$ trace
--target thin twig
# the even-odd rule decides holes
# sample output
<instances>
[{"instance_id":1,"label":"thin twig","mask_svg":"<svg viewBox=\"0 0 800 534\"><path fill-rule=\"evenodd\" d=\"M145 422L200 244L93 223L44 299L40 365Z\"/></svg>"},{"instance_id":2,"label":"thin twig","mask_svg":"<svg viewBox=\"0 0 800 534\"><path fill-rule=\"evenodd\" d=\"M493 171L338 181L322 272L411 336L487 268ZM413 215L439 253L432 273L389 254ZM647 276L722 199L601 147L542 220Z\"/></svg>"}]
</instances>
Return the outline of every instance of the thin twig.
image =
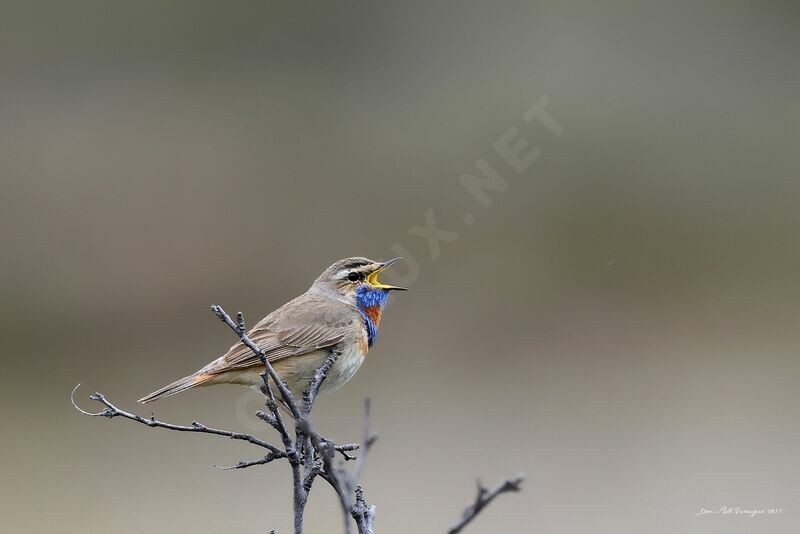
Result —
<instances>
[{"instance_id":1,"label":"thin twig","mask_svg":"<svg viewBox=\"0 0 800 534\"><path fill-rule=\"evenodd\" d=\"M334 465L333 461L334 457L334 452L315 432L311 434L314 445L319 452L323 463L324 468L319 474L336 492L339 499L343 514L343 525L345 534L351 534L350 518L353 508L353 501L350 493L346 487L346 483L341 479L342 473Z\"/></svg>"},{"instance_id":2,"label":"thin twig","mask_svg":"<svg viewBox=\"0 0 800 534\"><path fill-rule=\"evenodd\" d=\"M244 344L260 358L264 364L270 377L273 381L281 394L282 399L292 415L296 419L300 419L300 412L289 389L276 373L264 351L257 347L247 334L245 330L243 317L240 312L237 316L237 322L234 322L221 306L216 305L212 305L211 309L216 316L233 330Z\"/></svg>"},{"instance_id":3,"label":"thin twig","mask_svg":"<svg viewBox=\"0 0 800 534\"><path fill-rule=\"evenodd\" d=\"M474 502L467 507L463 512L460 520L448 529L447 534L458 534L468 524L490 503L498 496L503 493L520 491L524 476L520 474L515 477L507 479L493 489L489 490L478 480L477 487L477 493Z\"/></svg>"},{"instance_id":4,"label":"thin twig","mask_svg":"<svg viewBox=\"0 0 800 534\"><path fill-rule=\"evenodd\" d=\"M262 465L264 465L275 459L284 458L284 457L288 458L288 455L284 453L283 456L272 456L270 452L268 456L260 459L249 461L242 461L232 466L225 467L215 466L223 470L239 469ZM358 460L358 457L347 454L348 451L359 450L359 444L351 443L352 444L340 445L332 445L333 450L341 454L343 459L346 461ZM328 444L324 446L331 446L332 442L325 440L322 442Z\"/></svg>"},{"instance_id":5,"label":"thin twig","mask_svg":"<svg viewBox=\"0 0 800 534\"><path fill-rule=\"evenodd\" d=\"M262 392L267 396L266 406L270 413L268 414L261 411L257 411L256 415L278 431L281 437L287 452L290 456L290 461L295 461L297 454L293 443L284 423L275 398L269 383L269 378L266 372L260 375L263 381Z\"/></svg>"},{"instance_id":6,"label":"thin twig","mask_svg":"<svg viewBox=\"0 0 800 534\"><path fill-rule=\"evenodd\" d=\"M363 444L354 469L353 473L350 478L349 490L354 491L363 471L367 455L374 444L378 440L378 435L370 431L371 405L371 398L366 398L364 402L363 431Z\"/></svg>"},{"instance_id":7,"label":"thin twig","mask_svg":"<svg viewBox=\"0 0 800 534\"><path fill-rule=\"evenodd\" d=\"M342 353L336 350L331 350L329 355L321 366L316 369L311 381L310 381L308 389L303 392L303 404L302 415L307 417L310 413L312 409L320 388L328 373L337 360Z\"/></svg>"},{"instance_id":8,"label":"thin twig","mask_svg":"<svg viewBox=\"0 0 800 534\"><path fill-rule=\"evenodd\" d=\"M81 384L77 384L70 395L70 400L75 408L86 416L113 418L119 416L148 426L183 432L205 433L227 437L231 439L246 441L255 445L268 449L272 454L285 455L285 453L275 446L250 434L236 432L208 427L195 421L190 426L178 425L164 422L157 420L153 416L146 418L120 409L109 401L103 394L97 392L88 397L106 406L104 410L94 413L83 410L75 403L74 395Z\"/></svg>"},{"instance_id":9,"label":"thin twig","mask_svg":"<svg viewBox=\"0 0 800 534\"><path fill-rule=\"evenodd\" d=\"M377 434L372 433L370 429L371 404L369 399L365 399L364 420L364 435L356 465L351 474L333 464L335 448L331 448L329 443L320 440L319 435L310 428L315 447L320 451L324 468L319 474L337 493L344 516L344 526L346 534L350 532L349 516L355 520L359 534L372 534L375 514L376 510L374 506L367 505L363 496L363 489L357 484L363 469L367 454L377 439Z\"/></svg>"},{"instance_id":10,"label":"thin twig","mask_svg":"<svg viewBox=\"0 0 800 534\"><path fill-rule=\"evenodd\" d=\"M210 307L215 315L235 332L241 342L253 352L264 365L262 390L266 397L266 411L260 411L255 414L279 433L283 444L283 449L252 435L213 428L194 422L189 426L171 424L156 420L154 416L147 418L120 409L98 392L89 397L106 408L96 413L83 410L74 402L74 395L80 384L72 391L70 398L74 407L83 414L94 417L122 417L148 426L178 431L211 434L249 442L270 451L264 457L251 460L243 460L232 466L218 468L226 470L236 470L269 463L286 457L292 468L294 499L294 534L302 534L304 510L313 484L317 477L323 478L336 492L342 508L345 534L351 533L351 517L355 522L359 534L372 534L376 508L365 501L363 489L358 483L364 468L366 458L378 436L370 431L370 401L366 398L364 413L364 433L362 444L352 443L338 445L320 435L311 424L310 414L323 382L341 354L338 350L332 350L321 366L315 370L307 389L302 392L302 402L294 397L288 386L275 371L266 353L257 346L248 335L243 314L237 312L235 322L219 305ZM521 476L508 480L490 491L479 484L478 493L474 503L465 510L459 523L449 529L448 534L456 534L498 495L510 491L518 491L522 480ZM337 452L346 460L357 460L351 472L333 463ZM294 421L294 437L288 430L278 403L282 403ZM280 402L272 390L273 383L280 394ZM358 457L347 454L359 450Z\"/></svg>"},{"instance_id":11,"label":"thin twig","mask_svg":"<svg viewBox=\"0 0 800 534\"><path fill-rule=\"evenodd\" d=\"M315 460L315 451L324 452L316 445L325 441L311 428L309 416L321 386L327 375L341 353L333 349L322 365L316 369L307 389L302 392L302 408L298 406L289 388L279 377L272 366L267 355L247 336L244 315L239 311L235 323L221 306L215 305L210 308L216 316L233 330L244 344L261 360L265 367L265 371L262 375L263 385L262 390L267 397L266 405L270 413L260 412L256 414L280 433L284 446L286 455L292 468L293 490L294 529L296 534L302 533L304 511L313 481L321 473L321 468ZM270 384L270 378L281 394L281 400L295 420L295 440L292 439L284 423ZM273 460L268 456L259 460L240 462L234 469L266 464ZM346 458L353 458L346 453L344 447L337 449ZM330 443L329 450L333 453L337 452L335 444ZM301 473L301 464L306 468ZM350 527L348 522L345 529Z\"/></svg>"},{"instance_id":12,"label":"thin twig","mask_svg":"<svg viewBox=\"0 0 800 534\"><path fill-rule=\"evenodd\" d=\"M307 497L314 480L319 473L320 469L315 460L315 446L312 436L313 431L310 422L310 413L321 386L328 373L342 352L333 349L330 353L323 364L316 369L307 389L302 392L303 404L300 417L296 422L296 435L295 448L301 448L304 454L303 461L305 468L305 473L302 485Z\"/></svg>"},{"instance_id":13,"label":"thin twig","mask_svg":"<svg viewBox=\"0 0 800 534\"><path fill-rule=\"evenodd\" d=\"M288 457L285 453L282 452L279 454L270 453L264 457L259 459L247 461L241 461L236 464L232 466L214 466L221 470L231 470L242 469L257 465L264 465L269 463L277 459Z\"/></svg>"},{"instance_id":14,"label":"thin twig","mask_svg":"<svg viewBox=\"0 0 800 534\"><path fill-rule=\"evenodd\" d=\"M340 453L345 461L349 461L356 460L358 457L347 454L348 451L355 451L360 449L360 444L356 443L349 443L351 444L339 445L334 445L333 447L335 451ZM328 440L325 440L329 443L333 443Z\"/></svg>"}]
</instances>

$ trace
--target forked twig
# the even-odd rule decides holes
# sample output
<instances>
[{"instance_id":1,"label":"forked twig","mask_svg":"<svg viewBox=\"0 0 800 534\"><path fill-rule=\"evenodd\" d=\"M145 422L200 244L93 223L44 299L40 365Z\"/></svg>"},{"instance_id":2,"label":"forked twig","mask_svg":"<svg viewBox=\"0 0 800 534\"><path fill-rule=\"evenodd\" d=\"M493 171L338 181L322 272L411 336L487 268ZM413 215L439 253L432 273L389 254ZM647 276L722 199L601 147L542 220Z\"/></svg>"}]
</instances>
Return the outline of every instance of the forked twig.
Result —
<instances>
[{"instance_id":1,"label":"forked twig","mask_svg":"<svg viewBox=\"0 0 800 534\"><path fill-rule=\"evenodd\" d=\"M287 386L276 373L264 351L258 348L248 335L243 314L238 312L235 322L220 306L211 306L213 313L234 331L242 343L258 356L264 365L262 376L266 411L260 411L255 414L279 433L283 448L249 434L208 427L195 421L188 425L178 425L157 420L153 414L148 418L120 409L100 393L93 393L89 398L104 405L104 409L98 412L89 412L79 407L73 398L80 384L71 391L70 400L75 409L86 416L110 418L121 417L150 427L184 432L210 434L248 442L267 450L267 454L261 458L241 461L234 465L218 468L224 470L237 470L259 465L265 465L279 459L287 459L292 468L293 490L294 534L302 534L304 510L314 481L319 477L328 482L337 494L342 508L345 534L351 533L351 517L355 522L359 534L373 534L376 507L365 502L363 488L358 484L368 454L378 437L370 429L370 399L365 399L364 416L364 436L361 444L353 443L338 445L320 435L311 424L310 414L323 382L341 353L332 349L325 361L314 373L307 389L302 392L302 403L298 403ZM476 497L473 503L465 509L459 521L448 530L448 534L457 534L501 493L519 491L524 476L518 475L489 490L479 483ZM293 438L287 427L272 389L273 385L279 390L280 400L286 407L295 425ZM355 465L349 473L342 465L333 465L337 451L346 460L356 460ZM359 450L357 458L347 452Z\"/></svg>"},{"instance_id":2,"label":"forked twig","mask_svg":"<svg viewBox=\"0 0 800 534\"><path fill-rule=\"evenodd\" d=\"M153 416L147 418L122 410L107 400L105 396L98 392L92 394L89 398L106 406L104 410L95 413L84 410L75 403L74 394L80 386L80 383L75 386L70 396L71 403L77 410L87 416L112 418L117 417L122 417L148 426L183 432L204 433L227 437L231 439L246 441L252 444L268 449L270 453L284 458L286 453L275 446L250 434L236 432L208 427L194 420L190 426L173 424L160 421Z\"/></svg>"},{"instance_id":3,"label":"forked twig","mask_svg":"<svg viewBox=\"0 0 800 534\"><path fill-rule=\"evenodd\" d=\"M521 490L521 485L525 476L520 474L515 477L507 479L493 489L489 490L479 481L477 483L477 493L474 502L467 507L463 512L460 520L448 529L447 534L458 534L468 524L487 506L498 496L503 493L510 492L517 492Z\"/></svg>"}]
</instances>

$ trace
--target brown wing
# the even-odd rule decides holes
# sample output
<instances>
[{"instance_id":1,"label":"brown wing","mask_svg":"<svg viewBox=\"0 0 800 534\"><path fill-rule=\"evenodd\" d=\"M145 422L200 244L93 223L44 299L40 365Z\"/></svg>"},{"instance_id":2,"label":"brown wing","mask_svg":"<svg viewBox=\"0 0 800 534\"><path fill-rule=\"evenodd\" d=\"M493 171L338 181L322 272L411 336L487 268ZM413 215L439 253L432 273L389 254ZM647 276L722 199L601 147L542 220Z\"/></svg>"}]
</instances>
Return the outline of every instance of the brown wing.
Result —
<instances>
[{"instance_id":1,"label":"brown wing","mask_svg":"<svg viewBox=\"0 0 800 534\"><path fill-rule=\"evenodd\" d=\"M258 323L248 334L257 347L265 351L270 363L290 356L303 354L338 344L348 336L354 334L354 329L357 325L358 315L353 308L343 303L319 295L306 293L283 306ZM218 373L235 369L240 369L262 364L257 356L242 342L238 342L230 348L226 354L205 368L206 372Z\"/></svg>"}]
</instances>

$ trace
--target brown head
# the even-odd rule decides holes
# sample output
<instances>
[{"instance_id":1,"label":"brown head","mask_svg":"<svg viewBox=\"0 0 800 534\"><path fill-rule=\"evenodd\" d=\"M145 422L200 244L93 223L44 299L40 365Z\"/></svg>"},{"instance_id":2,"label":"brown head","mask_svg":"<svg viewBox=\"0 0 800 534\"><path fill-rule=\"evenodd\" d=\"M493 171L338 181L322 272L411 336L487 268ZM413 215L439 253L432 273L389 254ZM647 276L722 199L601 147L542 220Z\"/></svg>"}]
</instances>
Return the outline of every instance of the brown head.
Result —
<instances>
[{"instance_id":1,"label":"brown head","mask_svg":"<svg viewBox=\"0 0 800 534\"><path fill-rule=\"evenodd\" d=\"M353 302L358 292L371 291L387 292L393 290L406 290L406 288L384 284L379 281L378 277L380 273L402 258L397 258L384 262L377 261L362 257L353 257L337 261L325 270L315 281L311 288L325 292L332 292Z\"/></svg>"}]
</instances>

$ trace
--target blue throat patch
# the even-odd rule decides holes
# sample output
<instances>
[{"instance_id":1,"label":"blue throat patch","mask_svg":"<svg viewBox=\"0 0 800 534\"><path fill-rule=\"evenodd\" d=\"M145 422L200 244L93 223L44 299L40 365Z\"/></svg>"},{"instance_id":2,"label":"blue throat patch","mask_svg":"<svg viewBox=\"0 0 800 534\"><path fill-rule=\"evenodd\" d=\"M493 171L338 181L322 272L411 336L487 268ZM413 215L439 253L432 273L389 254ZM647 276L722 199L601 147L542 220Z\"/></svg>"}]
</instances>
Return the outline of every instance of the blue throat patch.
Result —
<instances>
[{"instance_id":1,"label":"blue throat patch","mask_svg":"<svg viewBox=\"0 0 800 534\"><path fill-rule=\"evenodd\" d=\"M366 285L360 285L356 291L355 298L357 307L363 318L367 329L368 337L368 346L371 347L376 339L378 331L378 327L368 315L365 309L376 306L382 311L386 306L388 299L388 291L382 289L370 287Z\"/></svg>"}]
</instances>

